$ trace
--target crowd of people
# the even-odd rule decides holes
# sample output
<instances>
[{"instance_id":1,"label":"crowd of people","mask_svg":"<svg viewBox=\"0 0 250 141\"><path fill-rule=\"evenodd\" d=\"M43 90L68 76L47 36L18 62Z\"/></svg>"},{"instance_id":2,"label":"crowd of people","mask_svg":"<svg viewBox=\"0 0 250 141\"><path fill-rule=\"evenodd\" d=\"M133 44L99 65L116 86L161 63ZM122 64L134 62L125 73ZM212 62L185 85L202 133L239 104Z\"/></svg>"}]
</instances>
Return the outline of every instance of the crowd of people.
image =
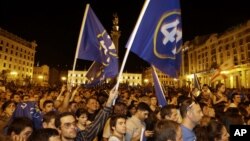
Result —
<instances>
[{"instance_id":1,"label":"crowd of people","mask_svg":"<svg viewBox=\"0 0 250 141\"><path fill-rule=\"evenodd\" d=\"M1 85L0 94L0 104L1 108L0 115L0 141L139 141L141 140L154 141L229 141L229 129L230 125L250 125L250 97L249 90L245 89L227 89L223 83L218 83L215 89L210 88L208 85L204 84L201 90L184 88L173 88L169 87L165 94L167 105L159 106L156 95L152 88L147 88L139 86L133 87L121 85L118 91L108 85L90 88L82 86L72 87L63 85L59 88L53 87L31 87L7 85Z\"/></svg>"}]
</instances>

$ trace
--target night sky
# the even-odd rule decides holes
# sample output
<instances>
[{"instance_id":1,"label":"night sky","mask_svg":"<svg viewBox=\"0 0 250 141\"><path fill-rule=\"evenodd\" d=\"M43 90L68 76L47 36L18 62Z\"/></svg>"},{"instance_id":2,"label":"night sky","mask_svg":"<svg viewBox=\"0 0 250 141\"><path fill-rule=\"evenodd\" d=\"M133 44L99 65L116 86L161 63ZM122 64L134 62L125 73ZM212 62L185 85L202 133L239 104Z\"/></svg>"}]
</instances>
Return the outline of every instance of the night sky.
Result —
<instances>
[{"instance_id":1,"label":"night sky","mask_svg":"<svg viewBox=\"0 0 250 141\"><path fill-rule=\"evenodd\" d=\"M121 33L119 49L120 62L122 62L123 56L125 52L125 45L132 31L141 10L144 0L67 0L63 1L59 0L1 0L0 5L0 27L23 38L24 39L30 41L36 40L38 45L36 54L35 63L39 62L40 65L45 64L49 65L51 67L58 67L66 69L72 69L72 66L79 34L86 3L90 3L90 5L105 28L109 33L112 27L112 14L117 13L119 17L119 21ZM231 27L244 23L250 18L250 9L247 0L181 0L182 19L183 31L183 40L185 41L193 39L196 35L204 35L214 33L220 33ZM130 53L126 64L125 71L132 72L137 72L142 70L148 64L132 53ZM91 63L88 61L78 60L77 67L79 69L88 68Z\"/></svg>"}]
</instances>

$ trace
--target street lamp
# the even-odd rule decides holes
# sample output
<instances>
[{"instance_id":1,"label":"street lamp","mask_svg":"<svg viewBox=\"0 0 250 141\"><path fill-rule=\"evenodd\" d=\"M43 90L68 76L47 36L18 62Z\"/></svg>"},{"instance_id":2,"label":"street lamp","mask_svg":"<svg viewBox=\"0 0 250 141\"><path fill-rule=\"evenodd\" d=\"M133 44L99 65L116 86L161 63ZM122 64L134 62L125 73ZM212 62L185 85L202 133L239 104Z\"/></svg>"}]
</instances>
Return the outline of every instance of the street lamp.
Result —
<instances>
[{"instance_id":1,"label":"street lamp","mask_svg":"<svg viewBox=\"0 0 250 141\"><path fill-rule=\"evenodd\" d=\"M38 75L38 79L39 79L41 87L43 85L44 77L43 75Z\"/></svg>"},{"instance_id":2,"label":"street lamp","mask_svg":"<svg viewBox=\"0 0 250 141\"><path fill-rule=\"evenodd\" d=\"M145 85L147 85L149 81L148 79L145 79L143 80Z\"/></svg>"},{"instance_id":3,"label":"street lamp","mask_svg":"<svg viewBox=\"0 0 250 141\"><path fill-rule=\"evenodd\" d=\"M65 81L67 78L64 76L62 76L61 79L63 81Z\"/></svg>"},{"instance_id":4,"label":"street lamp","mask_svg":"<svg viewBox=\"0 0 250 141\"><path fill-rule=\"evenodd\" d=\"M42 80L44 78L43 75L39 75L38 78L38 79Z\"/></svg>"}]
</instances>

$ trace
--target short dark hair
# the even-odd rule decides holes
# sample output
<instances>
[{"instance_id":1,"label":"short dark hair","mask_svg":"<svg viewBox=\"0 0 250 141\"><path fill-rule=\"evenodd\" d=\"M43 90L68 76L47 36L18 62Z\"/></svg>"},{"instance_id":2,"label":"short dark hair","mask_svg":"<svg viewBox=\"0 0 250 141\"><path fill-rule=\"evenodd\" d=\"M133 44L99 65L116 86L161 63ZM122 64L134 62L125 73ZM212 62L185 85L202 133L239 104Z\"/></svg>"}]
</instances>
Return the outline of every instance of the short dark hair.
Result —
<instances>
[{"instance_id":1,"label":"short dark hair","mask_svg":"<svg viewBox=\"0 0 250 141\"><path fill-rule=\"evenodd\" d=\"M5 111L8 106L12 103L14 103L16 106L15 102L13 102L9 100L10 101L7 101L3 104L1 108L3 112L4 111Z\"/></svg>"},{"instance_id":2,"label":"short dark hair","mask_svg":"<svg viewBox=\"0 0 250 141\"><path fill-rule=\"evenodd\" d=\"M113 130L112 127L116 126L117 122L117 120L123 118L121 119L126 119L126 116L120 115L115 115L111 117L110 120L110 126L111 130Z\"/></svg>"},{"instance_id":3,"label":"short dark hair","mask_svg":"<svg viewBox=\"0 0 250 141\"><path fill-rule=\"evenodd\" d=\"M51 120L51 119L55 119L58 114L56 111L51 111L49 112L45 114L44 114L43 118L43 122L49 123Z\"/></svg>"},{"instance_id":4,"label":"short dark hair","mask_svg":"<svg viewBox=\"0 0 250 141\"><path fill-rule=\"evenodd\" d=\"M162 119L166 118L164 117L167 116L171 116L172 112L170 111L173 109L177 109L175 105L165 105L165 106L161 108L160 113Z\"/></svg>"},{"instance_id":5,"label":"short dark hair","mask_svg":"<svg viewBox=\"0 0 250 141\"><path fill-rule=\"evenodd\" d=\"M150 112L151 110L149 106L149 105L144 102L140 102L137 106L137 110L143 111L147 111Z\"/></svg>"},{"instance_id":6,"label":"short dark hair","mask_svg":"<svg viewBox=\"0 0 250 141\"><path fill-rule=\"evenodd\" d=\"M116 114L124 114L125 110L126 112L128 108L126 104L122 102L116 102L113 109L113 113Z\"/></svg>"},{"instance_id":7,"label":"short dark hair","mask_svg":"<svg viewBox=\"0 0 250 141\"><path fill-rule=\"evenodd\" d=\"M59 134L57 130L55 129L49 128L45 128L43 129L39 129L33 132L29 138L28 137L28 141L48 141L50 137L55 136L59 136Z\"/></svg>"},{"instance_id":8,"label":"short dark hair","mask_svg":"<svg viewBox=\"0 0 250 141\"><path fill-rule=\"evenodd\" d=\"M240 95L240 93L236 92L232 93L232 94L230 98L231 102L234 102L234 99L236 95Z\"/></svg>"},{"instance_id":9,"label":"short dark hair","mask_svg":"<svg viewBox=\"0 0 250 141\"><path fill-rule=\"evenodd\" d=\"M208 137L209 141L214 141L216 139L220 140L222 136L222 131L223 127L225 127L223 123L213 120L211 120L208 125L207 128Z\"/></svg>"},{"instance_id":10,"label":"short dark hair","mask_svg":"<svg viewBox=\"0 0 250 141\"><path fill-rule=\"evenodd\" d=\"M18 117L14 119L8 127L7 131L7 135L11 135L12 131L13 132L16 134L21 134L19 133L27 127L33 128L32 120L28 119L30 118L24 117Z\"/></svg>"},{"instance_id":11,"label":"short dark hair","mask_svg":"<svg viewBox=\"0 0 250 141\"><path fill-rule=\"evenodd\" d=\"M187 112L191 107L193 103L196 104L196 102L190 98L185 100L181 103L180 107L180 111L182 118L186 117Z\"/></svg>"},{"instance_id":12,"label":"short dark hair","mask_svg":"<svg viewBox=\"0 0 250 141\"><path fill-rule=\"evenodd\" d=\"M55 103L51 100L45 100L43 104L43 108L48 104L52 103L53 104Z\"/></svg>"},{"instance_id":13,"label":"short dark hair","mask_svg":"<svg viewBox=\"0 0 250 141\"><path fill-rule=\"evenodd\" d=\"M75 114L75 115L78 119L82 114L86 114L88 117L88 113L87 110L83 108L79 108L79 110L78 108Z\"/></svg>"},{"instance_id":14,"label":"short dark hair","mask_svg":"<svg viewBox=\"0 0 250 141\"><path fill-rule=\"evenodd\" d=\"M66 116L70 116L70 115L74 117L76 116L71 112L64 112L62 113L57 115L55 119L55 127L58 128L61 126L61 118Z\"/></svg>"},{"instance_id":15,"label":"short dark hair","mask_svg":"<svg viewBox=\"0 0 250 141\"><path fill-rule=\"evenodd\" d=\"M169 120L161 120L156 123L154 132L155 134L155 140L153 141L163 141L170 140L175 141L176 139L176 134L179 127L180 129L180 124L177 123L177 122Z\"/></svg>"},{"instance_id":16,"label":"short dark hair","mask_svg":"<svg viewBox=\"0 0 250 141\"><path fill-rule=\"evenodd\" d=\"M223 83L218 83L216 86L216 91L217 93L218 89L224 85Z\"/></svg>"}]
</instances>

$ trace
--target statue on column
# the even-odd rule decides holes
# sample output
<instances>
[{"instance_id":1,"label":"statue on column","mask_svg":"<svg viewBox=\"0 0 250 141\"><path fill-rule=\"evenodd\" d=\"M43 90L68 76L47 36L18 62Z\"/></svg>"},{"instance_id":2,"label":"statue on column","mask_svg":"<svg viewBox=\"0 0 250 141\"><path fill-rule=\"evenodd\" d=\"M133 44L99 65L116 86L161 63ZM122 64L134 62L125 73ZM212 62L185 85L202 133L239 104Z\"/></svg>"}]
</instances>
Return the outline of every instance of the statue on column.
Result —
<instances>
[{"instance_id":1,"label":"statue on column","mask_svg":"<svg viewBox=\"0 0 250 141\"><path fill-rule=\"evenodd\" d=\"M113 14L114 19L113 20L113 30L118 31L119 29L119 25L118 27L119 21L119 19L117 13Z\"/></svg>"}]
</instances>

